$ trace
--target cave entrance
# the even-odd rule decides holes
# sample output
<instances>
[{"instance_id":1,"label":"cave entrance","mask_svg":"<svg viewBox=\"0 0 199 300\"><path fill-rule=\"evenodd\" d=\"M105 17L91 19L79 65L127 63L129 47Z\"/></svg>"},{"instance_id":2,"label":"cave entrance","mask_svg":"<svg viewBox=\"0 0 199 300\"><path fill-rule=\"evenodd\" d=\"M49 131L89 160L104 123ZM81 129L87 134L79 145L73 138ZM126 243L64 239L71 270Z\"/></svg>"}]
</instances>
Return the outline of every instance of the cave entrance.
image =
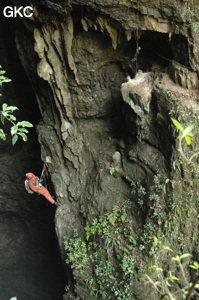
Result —
<instances>
[{"instance_id":1,"label":"cave entrance","mask_svg":"<svg viewBox=\"0 0 199 300\"><path fill-rule=\"evenodd\" d=\"M140 47L138 58L138 69L140 69L145 72L157 69L163 70L169 66L170 62L173 58L173 53L171 45L168 34L164 33L157 32L151 31L142 31L140 35L140 37L137 43L138 43L139 49Z\"/></svg>"},{"instance_id":2,"label":"cave entrance","mask_svg":"<svg viewBox=\"0 0 199 300\"><path fill-rule=\"evenodd\" d=\"M27 193L24 186L25 175L28 171L40 176L43 164L41 160L40 147L35 127L29 130L27 142L18 141L13 148L9 137L6 142L0 140L0 163L1 167L0 180L1 189L0 198L0 234L1 238L0 247L0 299L9 299L14 296L21 300L61 300L64 293L65 279L65 272L63 267L56 237L54 220L55 208L43 197L36 194L31 195ZM1 19L0 24L0 38L1 44L0 51L1 59L0 63L6 72L6 76L12 79L12 83L5 83L3 86L3 95L0 100L0 106L4 103L19 107L16 116L18 121L26 120L32 123L36 127L40 119L40 114L34 94L29 81L21 65L15 48L13 28L8 24L6 19Z\"/></svg>"}]
</instances>

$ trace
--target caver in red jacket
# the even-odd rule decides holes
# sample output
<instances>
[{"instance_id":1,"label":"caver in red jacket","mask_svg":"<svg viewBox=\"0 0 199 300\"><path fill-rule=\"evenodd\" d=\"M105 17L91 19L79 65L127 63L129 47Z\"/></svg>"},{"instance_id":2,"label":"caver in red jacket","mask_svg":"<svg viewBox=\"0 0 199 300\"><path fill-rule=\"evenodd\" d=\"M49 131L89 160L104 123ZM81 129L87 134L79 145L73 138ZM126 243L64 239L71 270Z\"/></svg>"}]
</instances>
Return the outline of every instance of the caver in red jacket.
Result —
<instances>
[{"instance_id":1,"label":"caver in red jacket","mask_svg":"<svg viewBox=\"0 0 199 300\"><path fill-rule=\"evenodd\" d=\"M57 205L59 205L52 197L48 191L44 186L40 184L39 179L40 178L36 176L32 173L27 173L26 176L28 180L28 185L32 191L36 192L42 195L51 203Z\"/></svg>"}]
</instances>

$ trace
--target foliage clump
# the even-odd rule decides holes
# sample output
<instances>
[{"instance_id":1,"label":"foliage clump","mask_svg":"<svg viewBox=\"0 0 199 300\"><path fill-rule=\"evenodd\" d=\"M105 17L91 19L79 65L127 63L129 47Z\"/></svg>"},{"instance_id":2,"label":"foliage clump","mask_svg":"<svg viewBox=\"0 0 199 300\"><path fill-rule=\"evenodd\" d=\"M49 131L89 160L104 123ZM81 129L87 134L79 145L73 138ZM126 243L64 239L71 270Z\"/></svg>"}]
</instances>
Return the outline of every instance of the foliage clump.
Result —
<instances>
[{"instance_id":1,"label":"foliage clump","mask_svg":"<svg viewBox=\"0 0 199 300\"><path fill-rule=\"evenodd\" d=\"M17 122L17 120L13 113L19 109L15 106L9 106L5 103L4 103L1 110L0 111L0 122L4 125L5 125L5 121L7 121L12 124L11 125L10 129L10 133L12 137L12 144L14 145L17 141L20 136L24 142L28 140L27 134L28 132L27 127L34 127L31 123L27 121L23 121ZM1 87L3 83L12 81L11 80L4 76L5 72L4 70L0 70L0 87ZM0 138L4 141L6 141L6 134L4 130L5 129L0 128ZM0 65L0 69L2 68Z\"/></svg>"},{"instance_id":2,"label":"foliage clump","mask_svg":"<svg viewBox=\"0 0 199 300\"><path fill-rule=\"evenodd\" d=\"M128 222L130 215L130 203L127 202L124 206L114 205L113 210L93 220L92 224L86 223L85 230L86 241L79 237L75 229L72 238L67 238L65 242L65 247L68 256L66 262L71 264L72 269L76 269L85 274L85 283L91 295L99 296L103 299L132 300L133 298L132 288L136 275L134 258L132 254L136 247L136 240Z\"/></svg>"},{"instance_id":3,"label":"foliage clump","mask_svg":"<svg viewBox=\"0 0 199 300\"><path fill-rule=\"evenodd\" d=\"M189 147L192 143L192 139L194 136L193 132L195 125L196 124L192 124L184 128L180 122L173 118L171 118L172 121L175 126L179 132L180 132L178 137L179 141L179 151L183 159L187 162L192 162L194 158L198 156L199 154L199 149L196 149L193 154L189 157L187 156L185 152L186 150L183 149L182 142L184 138L186 142Z\"/></svg>"},{"instance_id":4,"label":"foliage clump","mask_svg":"<svg viewBox=\"0 0 199 300\"><path fill-rule=\"evenodd\" d=\"M150 267L148 271L144 276L147 280L154 288L159 298L157 299L179 300L183 299L187 300L194 299L198 299L199 295L198 293L199 283L199 263L196 261L192 261L190 265L191 255L192 254L186 253L179 255L175 255L174 251L168 246L162 248L160 241L154 236L154 242L159 250L154 254L154 258L153 263ZM162 267L158 265L158 263L160 256L167 256L170 260L167 267ZM187 271L187 266L195 271L191 282Z\"/></svg>"}]
</instances>

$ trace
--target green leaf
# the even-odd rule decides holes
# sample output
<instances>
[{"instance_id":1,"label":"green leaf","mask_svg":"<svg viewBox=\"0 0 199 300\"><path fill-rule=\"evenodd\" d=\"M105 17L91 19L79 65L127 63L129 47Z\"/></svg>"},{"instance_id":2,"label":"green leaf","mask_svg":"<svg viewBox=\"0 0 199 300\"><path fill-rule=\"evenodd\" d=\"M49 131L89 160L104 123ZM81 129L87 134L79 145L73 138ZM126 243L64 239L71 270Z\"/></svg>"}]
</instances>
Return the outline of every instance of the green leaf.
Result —
<instances>
[{"instance_id":1,"label":"green leaf","mask_svg":"<svg viewBox=\"0 0 199 300\"><path fill-rule=\"evenodd\" d=\"M33 124L29 123L31 122L26 121L22 121L17 123L18 126L27 127L33 127Z\"/></svg>"},{"instance_id":2,"label":"green leaf","mask_svg":"<svg viewBox=\"0 0 199 300\"><path fill-rule=\"evenodd\" d=\"M0 139L4 140L5 141L6 140L6 136L3 130L4 129L0 129Z\"/></svg>"},{"instance_id":3,"label":"green leaf","mask_svg":"<svg viewBox=\"0 0 199 300\"><path fill-rule=\"evenodd\" d=\"M170 248L166 246L165 248L164 246L164 249L172 252L174 251Z\"/></svg>"},{"instance_id":4,"label":"green leaf","mask_svg":"<svg viewBox=\"0 0 199 300\"><path fill-rule=\"evenodd\" d=\"M176 261L180 262L180 257L178 256L174 257L171 258L173 259L171 260Z\"/></svg>"},{"instance_id":5,"label":"green leaf","mask_svg":"<svg viewBox=\"0 0 199 300\"><path fill-rule=\"evenodd\" d=\"M192 125L188 126L184 129L182 133L182 137L184 137L190 134L193 129L195 126L193 123Z\"/></svg>"},{"instance_id":6,"label":"green leaf","mask_svg":"<svg viewBox=\"0 0 199 300\"><path fill-rule=\"evenodd\" d=\"M152 279L151 280L151 276L150 278L147 274L142 275L153 284L154 283Z\"/></svg>"},{"instance_id":7,"label":"green leaf","mask_svg":"<svg viewBox=\"0 0 199 300\"><path fill-rule=\"evenodd\" d=\"M158 267L159 266L153 265L151 265L150 268L152 270L163 271L163 269Z\"/></svg>"},{"instance_id":8,"label":"green leaf","mask_svg":"<svg viewBox=\"0 0 199 300\"><path fill-rule=\"evenodd\" d=\"M110 167L109 169L110 175L113 175L115 171L115 168L114 167Z\"/></svg>"},{"instance_id":9,"label":"green leaf","mask_svg":"<svg viewBox=\"0 0 199 300\"><path fill-rule=\"evenodd\" d=\"M193 265L189 265L190 268L197 270L198 268L197 267Z\"/></svg>"},{"instance_id":10,"label":"green leaf","mask_svg":"<svg viewBox=\"0 0 199 300\"><path fill-rule=\"evenodd\" d=\"M5 102L2 106L3 111L7 110L7 106L8 106Z\"/></svg>"},{"instance_id":11,"label":"green leaf","mask_svg":"<svg viewBox=\"0 0 199 300\"><path fill-rule=\"evenodd\" d=\"M28 130L24 128L20 128L19 127L18 132L27 133L28 133Z\"/></svg>"},{"instance_id":12,"label":"green leaf","mask_svg":"<svg viewBox=\"0 0 199 300\"><path fill-rule=\"evenodd\" d=\"M169 282L168 281L167 279L166 281L166 285L170 287L171 286Z\"/></svg>"},{"instance_id":13,"label":"green leaf","mask_svg":"<svg viewBox=\"0 0 199 300\"><path fill-rule=\"evenodd\" d=\"M8 106L7 108L8 110L14 112L12 111L19 110L16 106Z\"/></svg>"},{"instance_id":14,"label":"green leaf","mask_svg":"<svg viewBox=\"0 0 199 300\"><path fill-rule=\"evenodd\" d=\"M24 133L22 133L18 132L18 136L19 134L22 138L25 143L28 139L27 135Z\"/></svg>"},{"instance_id":15,"label":"green leaf","mask_svg":"<svg viewBox=\"0 0 199 300\"><path fill-rule=\"evenodd\" d=\"M5 119L2 113L1 116L1 122L4 126L4 121Z\"/></svg>"},{"instance_id":16,"label":"green leaf","mask_svg":"<svg viewBox=\"0 0 199 300\"><path fill-rule=\"evenodd\" d=\"M157 237L155 236L153 236L154 240L153 245L156 246L158 245L159 241Z\"/></svg>"},{"instance_id":17,"label":"green leaf","mask_svg":"<svg viewBox=\"0 0 199 300\"><path fill-rule=\"evenodd\" d=\"M119 171L119 169L116 165L116 167L110 167L109 169L110 175L113 175L114 173Z\"/></svg>"},{"instance_id":18,"label":"green leaf","mask_svg":"<svg viewBox=\"0 0 199 300\"><path fill-rule=\"evenodd\" d=\"M11 79L8 78L3 75L1 76L0 77L0 83L2 86L2 83L7 82L11 82ZM0 71L0 74L4 74L6 72L4 71Z\"/></svg>"},{"instance_id":19,"label":"green leaf","mask_svg":"<svg viewBox=\"0 0 199 300\"><path fill-rule=\"evenodd\" d=\"M8 116L9 120L16 121L16 117L14 115L10 115Z\"/></svg>"},{"instance_id":20,"label":"green leaf","mask_svg":"<svg viewBox=\"0 0 199 300\"><path fill-rule=\"evenodd\" d=\"M121 221L124 223L127 219L127 213L123 213L121 216Z\"/></svg>"},{"instance_id":21,"label":"green leaf","mask_svg":"<svg viewBox=\"0 0 199 300\"><path fill-rule=\"evenodd\" d=\"M191 138L187 135L183 137L185 138L185 140L187 144L187 145L191 145L192 142Z\"/></svg>"},{"instance_id":22,"label":"green leaf","mask_svg":"<svg viewBox=\"0 0 199 300\"><path fill-rule=\"evenodd\" d=\"M183 126L176 120L177 119L171 118L171 120L175 126L178 130L183 131L184 130Z\"/></svg>"},{"instance_id":23,"label":"green leaf","mask_svg":"<svg viewBox=\"0 0 199 300\"><path fill-rule=\"evenodd\" d=\"M188 257L191 257L192 255L188 253L186 253L182 255L181 254L180 259L183 259Z\"/></svg>"},{"instance_id":24,"label":"green leaf","mask_svg":"<svg viewBox=\"0 0 199 300\"><path fill-rule=\"evenodd\" d=\"M6 113L8 112L3 110L1 113L6 119L8 114L9 113Z\"/></svg>"},{"instance_id":25,"label":"green leaf","mask_svg":"<svg viewBox=\"0 0 199 300\"><path fill-rule=\"evenodd\" d=\"M196 289L198 289L199 288L199 284L197 284L193 287Z\"/></svg>"},{"instance_id":26,"label":"green leaf","mask_svg":"<svg viewBox=\"0 0 199 300\"><path fill-rule=\"evenodd\" d=\"M171 278L172 279L178 281L179 280L176 276L172 275Z\"/></svg>"},{"instance_id":27,"label":"green leaf","mask_svg":"<svg viewBox=\"0 0 199 300\"><path fill-rule=\"evenodd\" d=\"M13 125L15 126L12 126L10 131L12 136L16 134L18 130L18 126L17 125Z\"/></svg>"},{"instance_id":28,"label":"green leaf","mask_svg":"<svg viewBox=\"0 0 199 300\"><path fill-rule=\"evenodd\" d=\"M16 145L14 144L16 143L18 139L18 135L14 135L12 139L12 145Z\"/></svg>"},{"instance_id":29,"label":"green leaf","mask_svg":"<svg viewBox=\"0 0 199 300\"><path fill-rule=\"evenodd\" d=\"M194 267L195 265L199 270L199 263L196 261L194 261L193 265L194 263Z\"/></svg>"},{"instance_id":30,"label":"green leaf","mask_svg":"<svg viewBox=\"0 0 199 300\"><path fill-rule=\"evenodd\" d=\"M192 133L190 133L186 135L189 135L187 136L194 137L194 134Z\"/></svg>"}]
</instances>

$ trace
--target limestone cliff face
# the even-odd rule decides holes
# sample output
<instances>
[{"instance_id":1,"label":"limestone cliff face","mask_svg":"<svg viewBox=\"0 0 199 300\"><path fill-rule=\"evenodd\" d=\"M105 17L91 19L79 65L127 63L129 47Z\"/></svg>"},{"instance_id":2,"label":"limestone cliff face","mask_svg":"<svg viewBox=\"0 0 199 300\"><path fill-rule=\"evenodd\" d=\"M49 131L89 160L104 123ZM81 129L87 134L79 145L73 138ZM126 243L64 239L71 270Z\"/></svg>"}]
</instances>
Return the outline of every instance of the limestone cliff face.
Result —
<instances>
[{"instance_id":1,"label":"limestone cliff face","mask_svg":"<svg viewBox=\"0 0 199 300\"><path fill-rule=\"evenodd\" d=\"M193 105L197 105L198 72L199 54L198 22L196 18L198 10L197 1L167 1L132 1L128 0L118 1L107 0L79 1L39 1L33 0L34 16L30 19L25 18L17 22L15 33L17 51L34 91L41 115L41 120L37 127L38 136L41 147L42 160L47 162L57 199L62 205L57 209L55 218L57 235L63 258L67 257L64 248L64 237L72 235L74 227L83 232L86 221L90 222L98 216L111 209L115 203L122 203L127 199L131 199L133 207L133 228L135 232L142 228L150 216L147 212L150 208L143 211L131 194L131 182L140 182L148 189L153 183L154 175L159 174L168 178L176 173L170 168L176 153L173 149L174 140L170 123L170 115L174 109L174 117L178 116L178 108L183 106L183 110L187 111L191 99ZM82 285L82 278L74 274L77 290L81 297L90 297ZM115 176L110 176L110 168L118 167L119 171ZM167 205L164 201L162 208L165 215ZM135 299L146 299L143 291L141 296ZM14 4L21 5L21 0L14 0ZM182 105L176 104L177 99L183 100ZM192 252L194 245L188 250ZM159 230L166 230L162 226ZM174 240L168 236L168 240Z\"/></svg>"}]
</instances>

